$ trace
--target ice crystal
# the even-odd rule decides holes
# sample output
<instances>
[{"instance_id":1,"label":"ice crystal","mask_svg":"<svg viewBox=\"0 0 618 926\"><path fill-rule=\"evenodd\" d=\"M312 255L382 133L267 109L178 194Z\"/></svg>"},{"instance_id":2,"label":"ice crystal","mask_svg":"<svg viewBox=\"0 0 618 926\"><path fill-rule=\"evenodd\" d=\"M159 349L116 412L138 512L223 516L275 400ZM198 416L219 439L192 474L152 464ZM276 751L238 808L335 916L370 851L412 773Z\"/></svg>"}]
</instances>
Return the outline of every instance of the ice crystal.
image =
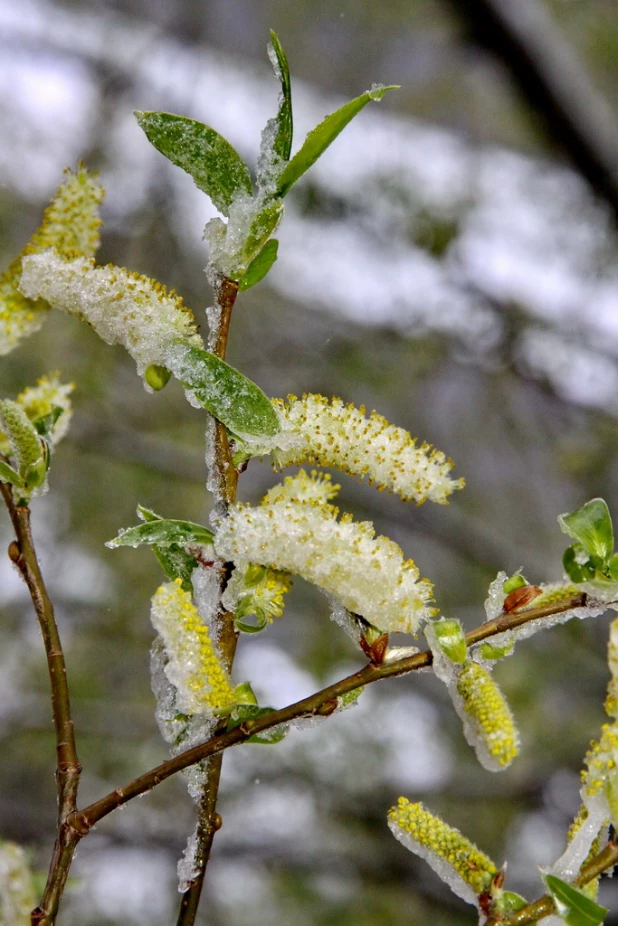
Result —
<instances>
[{"instance_id":1,"label":"ice crystal","mask_svg":"<svg viewBox=\"0 0 618 926\"><path fill-rule=\"evenodd\" d=\"M346 514L338 521L336 511L329 505L281 501L256 508L235 505L215 536L215 548L220 556L235 563L239 569L255 563L298 575L337 597L345 608L364 617L382 631L416 632L420 623L436 612L430 607L432 585L419 577L419 572L412 560L406 560L397 544L385 537L376 537L371 522L356 522Z\"/></svg>"},{"instance_id":2,"label":"ice crystal","mask_svg":"<svg viewBox=\"0 0 618 926\"><path fill-rule=\"evenodd\" d=\"M167 677L177 690L177 704L180 711L187 714L211 714L234 703L234 695L228 675L221 663L208 627L202 620L188 592L184 591L180 578L159 587L153 598L151 617L153 625L163 639L168 660L164 670Z\"/></svg>"},{"instance_id":3,"label":"ice crystal","mask_svg":"<svg viewBox=\"0 0 618 926\"><path fill-rule=\"evenodd\" d=\"M0 842L0 923L4 926L30 926L31 919L30 915L37 903L33 878L24 850L17 844L10 842Z\"/></svg>"},{"instance_id":4,"label":"ice crystal","mask_svg":"<svg viewBox=\"0 0 618 926\"><path fill-rule=\"evenodd\" d=\"M168 292L164 286L146 277L112 265L95 268L92 260L80 258L66 262L54 248L24 258L20 289L29 298L42 297L54 307L88 322L107 344L122 344L135 361L140 375L152 364L172 369L179 360L179 345L202 347L202 341L197 331L193 315L174 290Z\"/></svg>"},{"instance_id":5,"label":"ice crystal","mask_svg":"<svg viewBox=\"0 0 618 926\"><path fill-rule=\"evenodd\" d=\"M178 886L178 891L183 894L187 891L195 877L199 874L200 867L196 857L198 849L198 823L194 831L188 839L183 855L177 864Z\"/></svg>"},{"instance_id":6,"label":"ice crystal","mask_svg":"<svg viewBox=\"0 0 618 926\"><path fill-rule=\"evenodd\" d=\"M41 326L50 307L43 299L27 299L18 289L22 268L22 258L54 246L63 257L83 256L88 257L94 256L99 244L99 228L101 224L98 213L98 207L104 197L104 190L81 165L76 172L66 170L66 178L44 213L41 225L23 251L10 265L0 279L0 355L7 354L15 348L20 340L36 332Z\"/></svg>"},{"instance_id":7,"label":"ice crystal","mask_svg":"<svg viewBox=\"0 0 618 926\"><path fill-rule=\"evenodd\" d=\"M281 468L303 462L336 468L361 478L368 477L370 484L376 484L379 490L389 489L406 501L415 500L419 505L427 499L445 504L449 493L464 486L464 479L453 480L448 475L454 463L441 452L425 442L419 446L407 431L389 424L386 419L374 412L366 418L365 408L343 403L340 399L309 394L300 399L290 395L287 401L275 399L273 403L280 419L280 432L269 442L255 446L254 453L272 453L274 465Z\"/></svg>"},{"instance_id":8,"label":"ice crystal","mask_svg":"<svg viewBox=\"0 0 618 926\"><path fill-rule=\"evenodd\" d=\"M388 815L388 824L395 837L409 850L426 861L451 890L468 903L478 906L478 896L488 890L497 871L496 865L458 830L450 826L427 810L422 803L412 803L400 796L397 805L391 808Z\"/></svg>"}]
</instances>

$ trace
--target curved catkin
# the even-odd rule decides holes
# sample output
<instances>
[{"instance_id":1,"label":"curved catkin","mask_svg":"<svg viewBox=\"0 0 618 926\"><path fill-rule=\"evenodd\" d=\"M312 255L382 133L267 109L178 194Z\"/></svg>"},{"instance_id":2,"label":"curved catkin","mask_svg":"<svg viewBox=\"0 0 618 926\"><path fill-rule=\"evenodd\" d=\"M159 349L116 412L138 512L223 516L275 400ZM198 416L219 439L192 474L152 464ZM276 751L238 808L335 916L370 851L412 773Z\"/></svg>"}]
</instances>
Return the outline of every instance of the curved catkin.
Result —
<instances>
[{"instance_id":1,"label":"curved catkin","mask_svg":"<svg viewBox=\"0 0 618 926\"><path fill-rule=\"evenodd\" d=\"M307 394L300 399L290 395L286 401L274 398L273 403L279 417L281 430L274 438L271 446L257 452L272 452L274 465L281 468L294 464L306 463L335 468L368 480L380 490L387 489L397 494L405 501L414 501L419 505L428 499L444 505L451 492L464 486L464 479L452 480L449 475L454 463L440 451L425 442L418 446L416 440L404 429L392 425L375 411L367 417L364 408L345 403L336 397L331 399L315 394Z\"/></svg>"},{"instance_id":2,"label":"curved catkin","mask_svg":"<svg viewBox=\"0 0 618 926\"><path fill-rule=\"evenodd\" d=\"M257 508L235 505L215 536L215 548L219 556L235 563L240 570L252 563L299 575L333 595L349 611L359 614L383 632L396 631L414 633L435 611L431 606L432 584L421 577L413 561L404 559L401 549L393 541L381 536L376 537L371 522L356 522L347 514L338 520L336 509L331 505L289 501L263 505Z\"/></svg>"},{"instance_id":3,"label":"curved catkin","mask_svg":"<svg viewBox=\"0 0 618 926\"><path fill-rule=\"evenodd\" d=\"M135 360L140 376L151 365L173 368L174 359L183 346L203 347L193 315L175 292L148 278L116 266L94 267L94 261L85 259L65 260L57 251L50 249L23 259L21 291L30 298L43 298L55 308L88 322L106 344L121 344Z\"/></svg>"},{"instance_id":4,"label":"curved catkin","mask_svg":"<svg viewBox=\"0 0 618 926\"><path fill-rule=\"evenodd\" d=\"M400 796L397 805L389 809L388 818L389 827L397 839L412 852L425 860L456 894L469 903L477 905L479 895L488 890L497 871L497 867L490 858L481 851L458 830L450 826L427 810L422 803L413 803Z\"/></svg>"},{"instance_id":5,"label":"curved catkin","mask_svg":"<svg viewBox=\"0 0 618 926\"><path fill-rule=\"evenodd\" d=\"M18 289L21 275L23 258L49 248L55 248L62 257L92 257L100 244L99 229L101 224L98 208L104 196L104 191L92 174L80 166L76 172L66 170L66 178L45 211L41 224L25 248L0 277L0 356L13 350L21 340L37 331L41 326L50 307L42 298L26 298Z\"/></svg>"},{"instance_id":6,"label":"curved catkin","mask_svg":"<svg viewBox=\"0 0 618 926\"><path fill-rule=\"evenodd\" d=\"M188 592L183 589L181 580L177 579L159 587L152 600L151 621L163 640L168 661L164 671L172 685L177 689L177 703L179 708L187 714L211 713L234 703L234 693L227 673L222 665L208 628L201 618Z\"/></svg>"},{"instance_id":7,"label":"curved catkin","mask_svg":"<svg viewBox=\"0 0 618 926\"><path fill-rule=\"evenodd\" d=\"M462 706L469 723L469 730L480 758L485 752L490 765L500 768L506 768L518 754L519 738L512 714L504 697L488 670L473 662L469 662L462 670L457 679L457 691L462 701Z\"/></svg>"}]
</instances>

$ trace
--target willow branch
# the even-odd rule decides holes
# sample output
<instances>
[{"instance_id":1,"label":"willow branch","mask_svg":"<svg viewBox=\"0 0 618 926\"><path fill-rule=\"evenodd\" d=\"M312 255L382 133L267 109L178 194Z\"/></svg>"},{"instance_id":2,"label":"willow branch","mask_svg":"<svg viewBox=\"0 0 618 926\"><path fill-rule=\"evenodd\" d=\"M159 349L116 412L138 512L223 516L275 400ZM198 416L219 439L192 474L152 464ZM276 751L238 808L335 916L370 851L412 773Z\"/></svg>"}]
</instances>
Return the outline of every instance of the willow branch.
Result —
<instances>
[{"instance_id":1,"label":"willow branch","mask_svg":"<svg viewBox=\"0 0 618 926\"><path fill-rule=\"evenodd\" d=\"M195 875L182 897L176 926L194 926L214 836L221 825L221 818L216 809L224 753L220 752L207 760L202 795L198 807L198 819L196 832ZM215 418L214 472L210 475L216 481L216 495L222 506L222 516L226 516L228 509L235 502L238 475L232 461L227 431L223 424ZM238 283L223 277L215 289L216 304L220 311L213 352L220 359L225 360L232 311L238 292ZM219 636L220 653L227 670L231 671L237 643L238 634L234 627L233 616L221 608L217 616L220 629ZM221 571L220 586L222 594L228 581L230 568L227 564ZM222 721L223 729L227 721Z\"/></svg>"},{"instance_id":2,"label":"willow branch","mask_svg":"<svg viewBox=\"0 0 618 926\"><path fill-rule=\"evenodd\" d=\"M518 911L503 917L493 916L485 922L485 926L528 926L543 918L556 913L555 905L551 896L545 895L536 901L522 908ZM618 863L618 844L611 840L591 861L584 866L575 882L576 887L582 888L603 873L611 871Z\"/></svg>"},{"instance_id":3,"label":"willow branch","mask_svg":"<svg viewBox=\"0 0 618 926\"><path fill-rule=\"evenodd\" d=\"M232 730L217 734L206 742L192 748L150 770L122 788L117 789L72 816L72 822L84 833L101 819L131 799L147 792L176 773L202 760L219 754L231 747L245 742L249 737L306 716L327 715L336 709L338 697L385 678L402 676L431 665L433 660L431 651L427 650L408 657L379 665L370 663L360 670L310 696L256 719L248 720ZM501 615L467 633L466 642L471 645L493 636L516 628L531 621L558 614L586 604L586 595L582 593L557 604Z\"/></svg>"},{"instance_id":4,"label":"willow branch","mask_svg":"<svg viewBox=\"0 0 618 926\"><path fill-rule=\"evenodd\" d=\"M52 712L55 731L57 763L56 776L58 795L57 834L46 886L41 904L32 914L32 923L41 926L51 926L54 922L65 885L78 836L67 823L68 817L76 811L77 795L81 767L78 759L72 718L66 669L62 647L53 609L38 562L31 529L29 507L15 504L10 486L0 484L0 489L11 520L15 536L9 547L9 556L18 569L28 588L40 626L47 660L50 683Z\"/></svg>"}]
</instances>

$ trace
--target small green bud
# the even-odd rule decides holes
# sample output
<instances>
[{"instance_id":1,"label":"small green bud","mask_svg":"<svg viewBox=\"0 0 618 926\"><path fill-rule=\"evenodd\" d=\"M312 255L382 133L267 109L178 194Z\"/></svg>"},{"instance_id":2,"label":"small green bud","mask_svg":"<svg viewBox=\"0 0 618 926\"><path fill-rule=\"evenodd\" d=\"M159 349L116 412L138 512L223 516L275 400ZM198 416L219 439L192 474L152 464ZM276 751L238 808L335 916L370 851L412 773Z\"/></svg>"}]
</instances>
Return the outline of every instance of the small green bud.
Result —
<instances>
[{"instance_id":1,"label":"small green bud","mask_svg":"<svg viewBox=\"0 0 618 926\"><path fill-rule=\"evenodd\" d=\"M236 704L251 705L257 705L258 703L257 699L250 683L246 682L238 685L234 688L234 695Z\"/></svg>"},{"instance_id":2,"label":"small green bud","mask_svg":"<svg viewBox=\"0 0 618 926\"><path fill-rule=\"evenodd\" d=\"M528 583L526 579L519 573L516 573L503 583L503 591L507 596L512 591L516 589L527 585Z\"/></svg>"},{"instance_id":3,"label":"small green bud","mask_svg":"<svg viewBox=\"0 0 618 926\"><path fill-rule=\"evenodd\" d=\"M435 622L432 626L435 632L442 650L447 657L453 662L457 664L463 664L467 657L467 646L464 633L461 625L458 620L450 619Z\"/></svg>"},{"instance_id":4,"label":"small green bud","mask_svg":"<svg viewBox=\"0 0 618 926\"><path fill-rule=\"evenodd\" d=\"M487 642L482 643L479 647L478 652L482 659L495 661L504 658L512 653L514 646L514 637L512 640L503 646L497 646Z\"/></svg>"},{"instance_id":5,"label":"small green bud","mask_svg":"<svg viewBox=\"0 0 618 926\"><path fill-rule=\"evenodd\" d=\"M144 372L144 381L149 387L155 391L159 391L163 389L171 377L171 373L166 367L155 364L150 364Z\"/></svg>"}]
</instances>

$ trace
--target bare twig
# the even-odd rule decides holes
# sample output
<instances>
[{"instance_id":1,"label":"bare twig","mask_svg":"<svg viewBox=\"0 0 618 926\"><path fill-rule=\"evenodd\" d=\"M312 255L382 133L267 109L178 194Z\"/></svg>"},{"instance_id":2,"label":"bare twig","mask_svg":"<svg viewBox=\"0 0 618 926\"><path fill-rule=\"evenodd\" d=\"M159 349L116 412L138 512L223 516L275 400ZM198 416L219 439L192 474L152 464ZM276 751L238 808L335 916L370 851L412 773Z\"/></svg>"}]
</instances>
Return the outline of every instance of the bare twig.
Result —
<instances>
[{"instance_id":1,"label":"bare twig","mask_svg":"<svg viewBox=\"0 0 618 926\"><path fill-rule=\"evenodd\" d=\"M550 139L559 143L575 166L596 192L607 202L618 220L618 126L615 113L594 86L587 73L540 4L532 0L449 0L449 4L481 43L504 62L528 103L540 116Z\"/></svg>"},{"instance_id":2,"label":"bare twig","mask_svg":"<svg viewBox=\"0 0 618 926\"><path fill-rule=\"evenodd\" d=\"M305 716L319 715L342 695L382 679L405 675L432 664L433 659L431 651L427 650L405 658L380 665L369 664L360 670L306 698L254 720L249 720L232 730L217 734L208 741L182 753L147 772L124 787L118 789L73 815L71 822L84 833L104 817L129 800L150 790L177 772L204 759L218 754L231 747L244 742L251 736ZM466 641L470 645L535 620L585 605L586 597L583 593L559 603L503 615L482 624L466 635Z\"/></svg>"},{"instance_id":3,"label":"bare twig","mask_svg":"<svg viewBox=\"0 0 618 926\"><path fill-rule=\"evenodd\" d=\"M10 516L16 539L9 545L9 556L20 572L29 590L42 633L47 660L51 691L51 704L55 730L57 762L56 776L58 795L57 835L44 894L40 906L32 912L32 926L50 926L54 923L76 845L80 837L67 821L77 808L77 794L81 767L78 759L71 710L65 662L53 608L39 567L31 529L29 507L15 504L10 486L0 484L0 490Z\"/></svg>"}]
</instances>

